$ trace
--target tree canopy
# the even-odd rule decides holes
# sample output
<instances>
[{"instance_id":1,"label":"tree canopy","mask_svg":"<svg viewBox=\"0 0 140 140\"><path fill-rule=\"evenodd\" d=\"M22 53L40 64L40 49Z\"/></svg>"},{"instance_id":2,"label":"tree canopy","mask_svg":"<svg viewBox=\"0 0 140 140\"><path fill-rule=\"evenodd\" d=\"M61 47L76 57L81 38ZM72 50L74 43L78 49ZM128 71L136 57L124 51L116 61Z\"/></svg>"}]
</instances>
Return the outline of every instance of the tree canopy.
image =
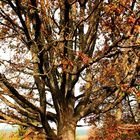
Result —
<instances>
[{"instance_id":1,"label":"tree canopy","mask_svg":"<svg viewBox=\"0 0 140 140\"><path fill-rule=\"evenodd\" d=\"M1 53L0 62L1 66L0 75L0 102L5 105L0 109L0 122L5 122L11 124L18 124L24 126L29 126L36 130L40 130L44 131L50 140L62 139L63 140L74 140L77 122L83 118L90 116L97 116L114 108L121 103L123 99L130 96L140 103L140 62L140 6L140 2L136 0L50 0L0 0L0 49ZM49 122L54 122L56 125L57 133L54 132Z\"/></svg>"}]
</instances>

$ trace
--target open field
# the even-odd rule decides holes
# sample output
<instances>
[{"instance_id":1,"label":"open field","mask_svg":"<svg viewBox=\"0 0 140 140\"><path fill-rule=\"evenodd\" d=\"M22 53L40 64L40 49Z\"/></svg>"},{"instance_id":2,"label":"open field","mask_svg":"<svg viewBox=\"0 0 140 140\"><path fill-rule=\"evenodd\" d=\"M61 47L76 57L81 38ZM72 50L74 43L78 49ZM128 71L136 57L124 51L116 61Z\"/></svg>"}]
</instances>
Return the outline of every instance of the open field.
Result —
<instances>
[{"instance_id":1,"label":"open field","mask_svg":"<svg viewBox=\"0 0 140 140\"><path fill-rule=\"evenodd\" d=\"M6 131L2 131L1 129L0 134L0 140L21 140L21 138L14 132ZM83 135L81 136L77 135L76 138L76 140L86 140L89 138L87 136ZM27 139L30 140L30 139L31 138ZM31 139L33 140L32 137Z\"/></svg>"},{"instance_id":2,"label":"open field","mask_svg":"<svg viewBox=\"0 0 140 140\"><path fill-rule=\"evenodd\" d=\"M12 132L7 132L9 131L6 132L0 131L0 140L20 140L20 139L17 135L16 133Z\"/></svg>"},{"instance_id":3,"label":"open field","mask_svg":"<svg viewBox=\"0 0 140 140\"><path fill-rule=\"evenodd\" d=\"M88 137L86 136L78 136L77 135L76 140L88 140Z\"/></svg>"}]
</instances>

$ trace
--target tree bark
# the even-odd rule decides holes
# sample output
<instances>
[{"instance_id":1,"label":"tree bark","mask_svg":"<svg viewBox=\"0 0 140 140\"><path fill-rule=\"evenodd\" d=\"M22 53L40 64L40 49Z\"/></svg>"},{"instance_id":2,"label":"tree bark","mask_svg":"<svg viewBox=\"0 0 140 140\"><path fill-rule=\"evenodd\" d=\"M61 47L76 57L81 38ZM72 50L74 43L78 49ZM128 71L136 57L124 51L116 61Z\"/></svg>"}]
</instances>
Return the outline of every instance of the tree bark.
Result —
<instances>
[{"instance_id":1,"label":"tree bark","mask_svg":"<svg viewBox=\"0 0 140 140\"><path fill-rule=\"evenodd\" d=\"M75 140L76 128L76 123L72 121L67 121L63 122L63 123L58 125L58 130L57 135L59 139L60 140Z\"/></svg>"}]
</instances>

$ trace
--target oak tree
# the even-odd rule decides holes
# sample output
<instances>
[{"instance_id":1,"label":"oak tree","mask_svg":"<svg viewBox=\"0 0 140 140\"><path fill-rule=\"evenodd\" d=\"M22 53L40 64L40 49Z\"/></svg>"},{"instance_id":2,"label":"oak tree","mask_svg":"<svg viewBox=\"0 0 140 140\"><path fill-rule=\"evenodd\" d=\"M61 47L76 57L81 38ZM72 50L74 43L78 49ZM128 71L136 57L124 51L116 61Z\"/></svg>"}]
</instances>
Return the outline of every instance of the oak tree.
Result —
<instances>
[{"instance_id":1,"label":"oak tree","mask_svg":"<svg viewBox=\"0 0 140 140\"><path fill-rule=\"evenodd\" d=\"M140 47L140 3L136 0L51 0L0 0L0 38L1 52L0 62L1 66L0 77L0 96L1 104L4 104L0 111L0 122L5 122L11 124L18 124L24 126L29 126L36 130L41 130L46 133L47 139L54 140L58 139L67 140L75 140L75 132L78 121L90 115L98 116L100 114L104 113L118 105L124 99L130 95L134 95L136 99L140 102L139 87L139 83L140 67L139 63L140 53L139 51ZM50 122L56 123L56 134L52 128Z\"/></svg>"}]
</instances>

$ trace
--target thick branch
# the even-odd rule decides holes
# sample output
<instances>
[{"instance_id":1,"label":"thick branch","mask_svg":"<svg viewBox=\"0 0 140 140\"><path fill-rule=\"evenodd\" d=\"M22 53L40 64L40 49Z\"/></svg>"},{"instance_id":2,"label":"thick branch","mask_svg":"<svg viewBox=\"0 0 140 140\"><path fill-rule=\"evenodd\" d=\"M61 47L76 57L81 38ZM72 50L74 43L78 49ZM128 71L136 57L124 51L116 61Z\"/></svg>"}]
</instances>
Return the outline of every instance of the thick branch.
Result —
<instances>
[{"instance_id":1,"label":"thick branch","mask_svg":"<svg viewBox=\"0 0 140 140\"><path fill-rule=\"evenodd\" d=\"M40 113L41 112L39 108L34 105L21 95L20 95L16 89L7 81L4 75L0 74L0 82L2 82L11 93L15 96L22 102L24 103L22 104L26 104L26 105L34 110L35 110Z\"/></svg>"}]
</instances>

